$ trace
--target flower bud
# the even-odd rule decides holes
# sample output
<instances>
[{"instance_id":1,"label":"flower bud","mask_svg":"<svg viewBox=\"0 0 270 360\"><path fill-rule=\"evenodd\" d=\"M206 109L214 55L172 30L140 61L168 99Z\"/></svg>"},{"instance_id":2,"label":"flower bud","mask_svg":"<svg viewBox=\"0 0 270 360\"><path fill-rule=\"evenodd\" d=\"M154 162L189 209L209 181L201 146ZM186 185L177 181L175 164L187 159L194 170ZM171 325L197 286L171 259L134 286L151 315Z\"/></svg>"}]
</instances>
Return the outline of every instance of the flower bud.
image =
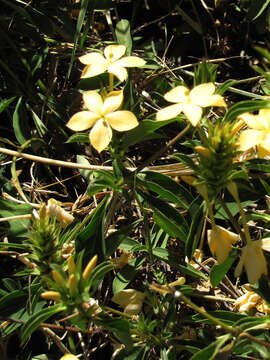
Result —
<instances>
[{"instance_id":1,"label":"flower bud","mask_svg":"<svg viewBox=\"0 0 270 360\"><path fill-rule=\"evenodd\" d=\"M77 290L77 283L76 278L74 274L72 274L69 276L68 283L68 287L72 296L75 295L75 294Z\"/></svg>"},{"instance_id":2,"label":"flower bud","mask_svg":"<svg viewBox=\"0 0 270 360\"><path fill-rule=\"evenodd\" d=\"M59 301L61 298L61 294L59 292L53 291L47 291L45 292L40 295L41 297L42 298L46 300L50 300Z\"/></svg>"},{"instance_id":3,"label":"flower bud","mask_svg":"<svg viewBox=\"0 0 270 360\"><path fill-rule=\"evenodd\" d=\"M211 158L211 154L210 150L205 147L201 146L195 146L194 148L197 153L202 156L207 158Z\"/></svg>"},{"instance_id":4,"label":"flower bud","mask_svg":"<svg viewBox=\"0 0 270 360\"><path fill-rule=\"evenodd\" d=\"M56 270L52 270L52 275L55 282L62 287L65 287L66 286L66 282L65 280L60 273Z\"/></svg>"},{"instance_id":5,"label":"flower bud","mask_svg":"<svg viewBox=\"0 0 270 360\"><path fill-rule=\"evenodd\" d=\"M98 258L98 257L96 254L89 262L85 268L83 272L82 277L84 280L88 279L92 271L96 265Z\"/></svg>"},{"instance_id":6,"label":"flower bud","mask_svg":"<svg viewBox=\"0 0 270 360\"><path fill-rule=\"evenodd\" d=\"M67 261L68 265L68 269L70 275L71 274L75 272L76 267L73 256L72 255L70 256L69 257Z\"/></svg>"}]
</instances>

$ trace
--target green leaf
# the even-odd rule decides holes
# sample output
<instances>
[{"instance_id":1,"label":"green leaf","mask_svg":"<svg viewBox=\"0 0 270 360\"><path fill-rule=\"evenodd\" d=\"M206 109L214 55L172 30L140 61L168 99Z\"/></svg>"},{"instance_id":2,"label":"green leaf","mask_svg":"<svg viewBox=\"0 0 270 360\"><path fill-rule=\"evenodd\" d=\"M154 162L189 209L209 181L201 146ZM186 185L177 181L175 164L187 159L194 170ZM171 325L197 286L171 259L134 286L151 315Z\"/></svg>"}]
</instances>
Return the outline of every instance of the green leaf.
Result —
<instances>
[{"instance_id":1,"label":"green leaf","mask_svg":"<svg viewBox=\"0 0 270 360\"><path fill-rule=\"evenodd\" d=\"M102 327L106 328L114 333L114 334L118 339L121 343L125 345L127 351L131 349L133 345L133 341L131 337L129 323L127 320L123 319L113 319L109 320L104 320L102 323Z\"/></svg>"},{"instance_id":2,"label":"green leaf","mask_svg":"<svg viewBox=\"0 0 270 360\"><path fill-rule=\"evenodd\" d=\"M230 253L226 260L223 263L219 264L215 264L212 268L210 274L210 281L213 287L214 287L218 286L234 262L237 257L238 257L238 253L237 249L233 249Z\"/></svg>"},{"instance_id":3,"label":"green leaf","mask_svg":"<svg viewBox=\"0 0 270 360\"><path fill-rule=\"evenodd\" d=\"M1 100L0 105L0 113L4 111L14 100L16 98L15 96L8 99L5 99Z\"/></svg>"},{"instance_id":4,"label":"green leaf","mask_svg":"<svg viewBox=\"0 0 270 360\"><path fill-rule=\"evenodd\" d=\"M83 250L85 250L85 255L84 253L85 258L88 258L94 254L98 254L99 259L103 259L104 253L103 245L104 229L103 222L105 213L110 200L108 196L99 203L97 207L92 214L91 220L84 230L79 233L75 242L76 248L76 252Z\"/></svg>"},{"instance_id":5,"label":"green leaf","mask_svg":"<svg viewBox=\"0 0 270 360\"><path fill-rule=\"evenodd\" d=\"M112 255L126 238L128 238L128 237L132 231L136 228L139 223L141 223L142 219L140 219L135 221L131 224L127 226L122 227L121 229L108 236L105 240L107 244L106 252L105 257L106 255L106 258ZM138 244L135 240L136 245Z\"/></svg>"},{"instance_id":6,"label":"green leaf","mask_svg":"<svg viewBox=\"0 0 270 360\"><path fill-rule=\"evenodd\" d=\"M159 138L165 137L159 134L154 134L154 132L160 128L169 124L174 121L176 120L174 119L170 119L172 120L162 121L158 121L146 120L140 121L139 125L132 130L131 130L124 134L123 138L122 139L122 146L125 151L128 147L140 142L150 139Z\"/></svg>"},{"instance_id":7,"label":"green leaf","mask_svg":"<svg viewBox=\"0 0 270 360\"><path fill-rule=\"evenodd\" d=\"M85 165L89 165L89 166L91 165L88 160L87 160L85 156L79 155L77 155L76 158L76 162L81 165L81 164ZM93 171L92 170L80 169L79 170L80 174L86 179L88 180L90 176L90 175Z\"/></svg>"},{"instance_id":8,"label":"green leaf","mask_svg":"<svg viewBox=\"0 0 270 360\"><path fill-rule=\"evenodd\" d=\"M25 204L18 204L12 201L0 199L0 217L5 218L5 217L9 217L17 215L20 215L31 214L32 210L33 209L31 205ZM25 237L27 232L28 232L30 224L30 219L19 219L17 220L12 220L8 222L9 225L8 234L13 237Z\"/></svg>"},{"instance_id":9,"label":"green leaf","mask_svg":"<svg viewBox=\"0 0 270 360\"><path fill-rule=\"evenodd\" d=\"M151 171L145 171L136 175L143 183L138 184L146 186L150 190L155 192L162 197L180 206L185 209L188 209L189 203L193 201L192 197L185 187L171 179L170 177L157 172Z\"/></svg>"},{"instance_id":10,"label":"green leaf","mask_svg":"<svg viewBox=\"0 0 270 360\"><path fill-rule=\"evenodd\" d=\"M269 4L270 4L270 0L255 0L257 1L252 1L249 6L247 15L246 16L246 20L249 21L253 21L257 19L266 9Z\"/></svg>"},{"instance_id":11,"label":"green leaf","mask_svg":"<svg viewBox=\"0 0 270 360\"><path fill-rule=\"evenodd\" d=\"M186 222L184 218L180 212L163 200L149 195L141 191L137 192L143 197L150 207L155 211L153 216L155 221L159 226L161 228L171 236L179 239L185 242L187 237L188 227Z\"/></svg>"},{"instance_id":12,"label":"green leaf","mask_svg":"<svg viewBox=\"0 0 270 360\"><path fill-rule=\"evenodd\" d=\"M269 173L270 171L270 165L269 160L263 159L252 159L244 163L246 168L251 170L264 172Z\"/></svg>"},{"instance_id":13,"label":"green leaf","mask_svg":"<svg viewBox=\"0 0 270 360\"><path fill-rule=\"evenodd\" d=\"M228 325L232 325L236 323L238 321L247 317L246 316L245 314L232 312L230 311L219 310L217 311L209 311L208 313L217 319L222 321L223 322ZM186 316L183 320L184 323L188 323L203 324L211 325L215 324L213 321L206 318L201 314L197 314L187 317Z\"/></svg>"},{"instance_id":14,"label":"green leaf","mask_svg":"<svg viewBox=\"0 0 270 360\"><path fill-rule=\"evenodd\" d=\"M199 168L190 157L184 154L178 153L171 155L171 158L177 159L177 160L186 165L190 168L194 170L195 172L199 170Z\"/></svg>"},{"instance_id":15,"label":"green leaf","mask_svg":"<svg viewBox=\"0 0 270 360\"><path fill-rule=\"evenodd\" d=\"M193 277L207 279L207 277L201 272L197 270L189 264L182 265L179 258L175 256L168 251L168 249L160 248L154 248L153 251L153 255L164 261L168 264L176 269L181 272Z\"/></svg>"},{"instance_id":16,"label":"green leaf","mask_svg":"<svg viewBox=\"0 0 270 360\"><path fill-rule=\"evenodd\" d=\"M221 347L229 340L231 336L229 333L218 338L218 340L217 340L198 352L193 355L190 359L191 360L212 360L216 359L216 355L217 355Z\"/></svg>"},{"instance_id":17,"label":"green leaf","mask_svg":"<svg viewBox=\"0 0 270 360\"><path fill-rule=\"evenodd\" d=\"M28 124L24 104L22 101L22 97L20 97L16 105L15 112L14 110L13 117L13 126L15 135L17 140L21 145L31 138L30 130Z\"/></svg>"},{"instance_id":18,"label":"green leaf","mask_svg":"<svg viewBox=\"0 0 270 360\"><path fill-rule=\"evenodd\" d=\"M101 192L107 189L113 190L117 190L118 188L117 183L116 185L116 180L113 174L107 171L101 170L97 170L92 172L92 175L87 189L87 193L90 198L92 196L99 192Z\"/></svg>"},{"instance_id":19,"label":"green leaf","mask_svg":"<svg viewBox=\"0 0 270 360\"><path fill-rule=\"evenodd\" d=\"M124 45L126 48L126 53L128 56L131 55L132 45L132 40L130 30L130 24L128 20L124 19L123 19L117 23L116 26L115 32L116 34L117 40L120 45Z\"/></svg>"},{"instance_id":20,"label":"green leaf","mask_svg":"<svg viewBox=\"0 0 270 360\"><path fill-rule=\"evenodd\" d=\"M143 263L145 262L146 258L144 257L139 257L141 258L136 258L131 260L126 266L119 271L113 281L113 286L112 286L114 294L126 288L128 285L136 275L140 268Z\"/></svg>"},{"instance_id":21,"label":"green leaf","mask_svg":"<svg viewBox=\"0 0 270 360\"><path fill-rule=\"evenodd\" d=\"M87 133L77 133L72 135L71 135L66 142L67 143L89 143L89 134Z\"/></svg>"},{"instance_id":22,"label":"green leaf","mask_svg":"<svg viewBox=\"0 0 270 360\"><path fill-rule=\"evenodd\" d=\"M197 247L199 239L200 239L202 227L204 220L205 211L204 208L204 202L200 196L193 201L194 202L190 205L189 212L191 220L191 225L190 225L188 234L187 239L185 245L185 253L189 260L191 259Z\"/></svg>"},{"instance_id":23,"label":"green leaf","mask_svg":"<svg viewBox=\"0 0 270 360\"><path fill-rule=\"evenodd\" d=\"M265 108L270 108L270 102L266 100L247 100L249 101L244 101L236 103L237 104L232 105L225 116L224 121L232 122L233 121L240 115L243 113L256 111Z\"/></svg>"},{"instance_id":24,"label":"green leaf","mask_svg":"<svg viewBox=\"0 0 270 360\"><path fill-rule=\"evenodd\" d=\"M45 321L52 316L56 314L65 310L66 310L66 306L65 306L61 304L56 304L58 305L51 306L48 308L43 309L29 317L29 318L22 328L22 343L24 344L34 331L38 328L41 323Z\"/></svg>"}]
</instances>

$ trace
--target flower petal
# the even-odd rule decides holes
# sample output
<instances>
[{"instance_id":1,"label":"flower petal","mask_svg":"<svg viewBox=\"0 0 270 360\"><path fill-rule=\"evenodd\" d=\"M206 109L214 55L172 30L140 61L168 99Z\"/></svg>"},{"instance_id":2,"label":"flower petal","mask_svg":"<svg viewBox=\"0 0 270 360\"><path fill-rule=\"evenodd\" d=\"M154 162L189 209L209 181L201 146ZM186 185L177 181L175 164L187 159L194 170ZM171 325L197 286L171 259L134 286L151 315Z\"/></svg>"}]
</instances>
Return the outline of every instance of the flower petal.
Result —
<instances>
[{"instance_id":1,"label":"flower petal","mask_svg":"<svg viewBox=\"0 0 270 360\"><path fill-rule=\"evenodd\" d=\"M122 82L126 80L128 76L127 70L123 67L116 63L113 63L108 66L108 72L113 74L114 75Z\"/></svg>"},{"instance_id":2,"label":"flower petal","mask_svg":"<svg viewBox=\"0 0 270 360\"><path fill-rule=\"evenodd\" d=\"M259 130L264 130L265 128L264 124L261 122L258 115L254 115L250 113L244 113L239 116L240 119L245 121L249 128Z\"/></svg>"},{"instance_id":3,"label":"flower petal","mask_svg":"<svg viewBox=\"0 0 270 360\"><path fill-rule=\"evenodd\" d=\"M83 70L81 76L81 78L87 78L96 76L103 73L107 71L108 65L107 63L96 63L92 65L87 65Z\"/></svg>"},{"instance_id":4,"label":"flower petal","mask_svg":"<svg viewBox=\"0 0 270 360\"><path fill-rule=\"evenodd\" d=\"M244 265L247 275L249 283L252 284L256 283L263 274L266 275L267 273L267 265L261 246L262 244L260 240L258 241L254 241L249 245L246 246L246 256L244 261Z\"/></svg>"},{"instance_id":5,"label":"flower petal","mask_svg":"<svg viewBox=\"0 0 270 360\"><path fill-rule=\"evenodd\" d=\"M183 104L182 107L183 107L183 111L188 120L190 121L193 126L196 126L199 122L202 116L202 111L201 107L196 105L190 104Z\"/></svg>"},{"instance_id":6,"label":"flower petal","mask_svg":"<svg viewBox=\"0 0 270 360\"><path fill-rule=\"evenodd\" d=\"M215 85L212 83L207 83L196 86L193 90L190 91L190 99L193 104L198 105L202 107L215 106L226 106L226 104L222 96L217 94L214 94L215 90Z\"/></svg>"},{"instance_id":7,"label":"flower petal","mask_svg":"<svg viewBox=\"0 0 270 360\"><path fill-rule=\"evenodd\" d=\"M215 90L215 86L214 84L210 82L211 83L205 83L195 86L190 92L190 97L195 99L195 98L199 99L201 97L208 97L214 94Z\"/></svg>"},{"instance_id":8,"label":"flower petal","mask_svg":"<svg viewBox=\"0 0 270 360\"><path fill-rule=\"evenodd\" d=\"M263 138L263 131L259 130L255 130L249 129L242 132L239 137L239 147L241 151L244 151L249 149L253 147L261 142Z\"/></svg>"},{"instance_id":9,"label":"flower petal","mask_svg":"<svg viewBox=\"0 0 270 360\"><path fill-rule=\"evenodd\" d=\"M91 145L100 153L101 152L107 147L110 142L112 138L112 131L108 123L102 119L100 119L94 126L90 132L89 138L90 138Z\"/></svg>"},{"instance_id":10,"label":"flower petal","mask_svg":"<svg viewBox=\"0 0 270 360\"><path fill-rule=\"evenodd\" d=\"M93 53L89 53L80 57L79 58L80 62L86 65L95 65L101 63L107 63L107 61L102 54L95 52L91 52Z\"/></svg>"},{"instance_id":11,"label":"flower petal","mask_svg":"<svg viewBox=\"0 0 270 360\"><path fill-rule=\"evenodd\" d=\"M262 156L259 155L259 157L262 157L268 156L270 153L270 136L269 132L264 131L264 138L260 143L258 147L258 152L261 153Z\"/></svg>"},{"instance_id":12,"label":"flower petal","mask_svg":"<svg viewBox=\"0 0 270 360\"><path fill-rule=\"evenodd\" d=\"M172 89L164 95L164 97L167 101L177 103L184 103L189 101L189 89L183 86L178 86Z\"/></svg>"},{"instance_id":13,"label":"flower petal","mask_svg":"<svg viewBox=\"0 0 270 360\"><path fill-rule=\"evenodd\" d=\"M88 111L82 111L73 115L68 122L66 126L72 130L75 131L82 131L87 129L93 126L96 121L98 120L99 116L96 114L92 112Z\"/></svg>"},{"instance_id":14,"label":"flower petal","mask_svg":"<svg viewBox=\"0 0 270 360\"><path fill-rule=\"evenodd\" d=\"M216 226L213 226L212 230L208 230L207 235L208 233L208 241L210 249L212 254L216 256L219 263L221 263L225 261L229 254L231 250L231 245L237 241L239 240L239 235L236 234L220 226L214 225Z\"/></svg>"},{"instance_id":15,"label":"flower petal","mask_svg":"<svg viewBox=\"0 0 270 360\"><path fill-rule=\"evenodd\" d=\"M87 91L83 93L83 100L86 107L93 112L99 115L102 115L103 105L103 101L101 95L99 94L95 91Z\"/></svg>"},{"instance_id":16,"label":"flower petal","mask_svg":"<svg viewBox=\"0 0 270 360\"><path fill-rule=\"evenodd\" d=\"M135 56L130 56L122 58L121 59L116 61L116 65L117 64L123 67L140 67L144 65L145 65L146 61L143 59L139 57Z\"/></svg>"},{"instance_id":17,"label":"flower petal","mask_svg":"<svg viewBox=\"0 0 270 360\"><path fill-rule=\"evenodd\" d=\"M126 51L126 47L123 45L110 45L106 47L105 46L104 52L105 58L108 60L113 62L117 60L122 57L125 53Z\"/></svg>"},{"instance_id":18,"label":"flower petal","mask_svg":"<svg viewBox=\"0 0 270 360\"><path fill-rule=\"evenodd\" d=\"M104 101L103 108L103 114L107 114L112 112L118 109L121 105L123 101L123 91L121 90L119 91L112 91L109 93Z\"/></svg>"},{"instance_id":19,"label":"flower petal","mask_svg":"<svg viewBox=\"0 0 270 360\"><path fill-rule=\"evenodd\" d=\"M180 104L175 104L166 107L158 111L156 115L156 120L159 121L168 120L173 118L180 114L182 110L182 105Z\"/></svg>"},{"instance_id":20,"label":"flower petal","mask_svg":"<svg viewBox=\"0 0 270 360\"><path fill-rule=\"evenodd\" d=\"M269 131L270 127L270 109L260 109L259 112L258 116L260 120L260 121L264 127L264 129L268 129Z\"/></svg>"},{"instance_id":21,"label":"flower petal","mask_svg":"<svg viewBox=\"0 0 270 360\"><path fill-rule=\"evenodd\" d=\"M262 249L266 251L270 252L270 237L266 238L265 238L261 240L262 244Z\"/></svg>"},{"instance_id":22,"label":"flower petal","mask_svg":"<svg viewBox=\"0 0 270 360\"><path fill-rule=\"evenodd\" d=\"M71 354L66 354L59 359L61 360L78 360L78 357L75 356Z\"/></svg>"},{"instance_id":23,"label":"flower petal","mask_svg":"<svg viewBox=\"0 0 270 360\"><path fill-rule=\"evenodd\" d=\"M138 125L138 121L136 117L132 112L122 110L124 111L116 111L106 115L105 117L108 122L113 129L121 132L122 131L126 131L130 130L134 128Z\"/></svg>"}]
</instances>

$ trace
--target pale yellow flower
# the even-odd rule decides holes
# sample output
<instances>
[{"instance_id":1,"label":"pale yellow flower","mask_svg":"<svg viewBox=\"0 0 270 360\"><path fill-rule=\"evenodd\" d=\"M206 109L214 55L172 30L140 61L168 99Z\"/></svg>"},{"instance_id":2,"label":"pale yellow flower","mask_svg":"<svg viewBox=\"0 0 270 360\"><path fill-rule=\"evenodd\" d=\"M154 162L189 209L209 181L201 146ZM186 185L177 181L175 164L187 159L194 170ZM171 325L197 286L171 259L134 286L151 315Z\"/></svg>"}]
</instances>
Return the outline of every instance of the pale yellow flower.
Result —
<instances>
[{"instance_id":1,"label":"pale yellow flower","mask_svg":"<svg viewBox=\"0 0 270 360\"><path fill-rule=\"evenodd\" d=\"M250 113L245 113L239 116L240 119L245 121L245 122L250 129L245 130L240 134L239 141L239 146L240 150L245 151L256 146L258 151L258 156L262 158L263 157L270 155L270 109L260 109L258 115L254 115Z\"/></svg>"},{"instance_id":2,"label":"pale yellow flower","mask_svg":"<svg viewBox=\"0 0 270 360\"><path fill-rule=\"evenodd\" d=\"M238 298L236 300L234 304L235 308L237 308L239 312L246 312L250 310L251 308L255 308L260 304L262 300L260 296L254 292L252 291L247 291L247 292Z\"/></svg>"},{"instance_id":3,"label":"pale yellow flower","mask_svg":"<svg viewBox=\"0 0 270 360\"><path fill-rule=\"evenodd\" d=\"M214 94L215 90L215 85L212 83L205 83L194 87L191 91L184 86L178 86L172 89L163 96L166 100L175 104L166 107L157 112L156 117L157 121L167 120L175 117L182 112L183 112L192 125L196 126L200 120L202 116L202 108L212 106L221 106L225 107L226 104L222 96L217 94Z\"/></svg>"},{"instance_id":4,"label":"pale yellow flower","mask_svg":"<svg viewBox=\"0 0 270 360\"><path fill-rule=\"evenodd\" d=\"M236 243L239 239L239 235L236 234L220 226L214 225L212 229L207 231L208 238L208 242L211 253L215 256L216 256L218 262L221 263L225 261L231 251L232 248L232 244Z\"/></svg>"},{"instance_id":5,"label":"pale yellow flower","mask_svg":"<svg viewBox=\"0 0 270 360\"><path fill-rule=\"evenodd\" d=\"M82 63L86 65L82 73L81 78L85 78L92 77L107 72L111 73L117 77L121 82L127 79L128 75L126 67L139 67L143 66L147 62L139 57L135 56L131 56L123 57L126 51L126 47L123 45L110 45L104 48L104 56L97 52L93 52L80 57L79 59Z\"/></svg>"},{"instance_id":6,"label":"pale yellow flower","mask_svg":"<svg viewBox=\"0 0 270 360\"><path fill-rule=\"evenodd\" d=\"M61 360L78 360L78 357L75 356L71 354L66 354L59 359Z\"/></svg>"},{"instance_id":7,"label":"pale yellow flower","mask_svg":"<svg viewBox=\"0 0 270 360\"><path fill-rule=\"evenodd\" d=\"M136 315L139 314L142 308L143 301L146 295L143 293L139 291L132 289L124 289L126 290L122 290L113 296L112 301L117 304L121 307L124 308L124 312L132 315Z\"/></svg>"},{"instance_id":8,"label":"pale yellow flower","mask_svg":"<svg viewBox=\"0 0 270 360\"><path fill-rule=\"evenodd\" d=\"M256 283L262 275L267 275L267 265L262 249L262 243L261 239L256 241L253 241L249 244L242 248L242 252L239 263L236 267L235 272L235 277L239 277L241 273L244 265L246 271L249 283L252 284Z\"/></svg>"},{"instance_id":9,"label":"pale yellow flower","mask_svg":"<svg viewBox=\"0 0 270 360\"><path fill-rule=\"evenodd\" d=\"M200 249L195 249L193 256L194 259L200 263L202 263L203 257L204 255L202 250ZM199 263L198 265L192 258L189 262L189 260L186 256L185 261L188 263L196 269L199 269L200 267Z\"/></svg>"},{"instance_id":10,"label":"pale yellow flower","mask_svg":"<svg viewBox=\"0 0 270 360\"><path fill-rule=\"evenodd\" d=\"M73 115L66 126L75 131L81 131L92 128L89 135L90 141L93 147L99 152L103 151L111 141L112 137L112 129L122 132L135 128L138 124L137 118L132 112L124 110L116 111L121 106L123 99L123 91L111 91L106 97L104 102L100 94L95 91L86 91L83 95L83 101L88 111L81 111Z\"/></svg>"},{"instance_id":11,"label":"pale yellow flower","mask_svg":"<svg viewBox=\"0 0 270 360\"><path fill-rule=\"evenodd\" d=\"M63 204L60 202L52 198L48 200L48 201L46 206L45 203L42 204L37 214L35 211L34 216L38 219L44 219L48 217L50 218L55 216L57 221L61 224L62 227L65 227L74 221L74 217L68 212L62 208Z\"/></svg>"}]
</instances>

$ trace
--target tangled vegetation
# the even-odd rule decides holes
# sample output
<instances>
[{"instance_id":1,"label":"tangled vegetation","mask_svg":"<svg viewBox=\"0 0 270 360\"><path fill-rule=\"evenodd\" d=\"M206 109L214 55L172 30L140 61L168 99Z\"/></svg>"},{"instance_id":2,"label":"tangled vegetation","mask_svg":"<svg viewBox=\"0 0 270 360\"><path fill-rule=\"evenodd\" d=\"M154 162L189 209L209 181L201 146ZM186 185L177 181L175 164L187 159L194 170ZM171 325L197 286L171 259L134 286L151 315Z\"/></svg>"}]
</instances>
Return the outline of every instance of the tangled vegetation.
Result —
<instances>
[{"instance_id":1,"label":"tangled vegetation","mask_svg":"<svg viewBox=\"0 0 270 360\"><path fill-rule=\"evenodd\" d=\"M270 288L269 284L270 220L270 103L269 0L236 0L65 0L57 2L52 0L0 0L2 11L0 17L1 50L0 59L1 97L0 176L1 188L0 211L0 273L0 360L73 360L78 359L148 360L270 359Z\"/></svg>"}]
</instances>

